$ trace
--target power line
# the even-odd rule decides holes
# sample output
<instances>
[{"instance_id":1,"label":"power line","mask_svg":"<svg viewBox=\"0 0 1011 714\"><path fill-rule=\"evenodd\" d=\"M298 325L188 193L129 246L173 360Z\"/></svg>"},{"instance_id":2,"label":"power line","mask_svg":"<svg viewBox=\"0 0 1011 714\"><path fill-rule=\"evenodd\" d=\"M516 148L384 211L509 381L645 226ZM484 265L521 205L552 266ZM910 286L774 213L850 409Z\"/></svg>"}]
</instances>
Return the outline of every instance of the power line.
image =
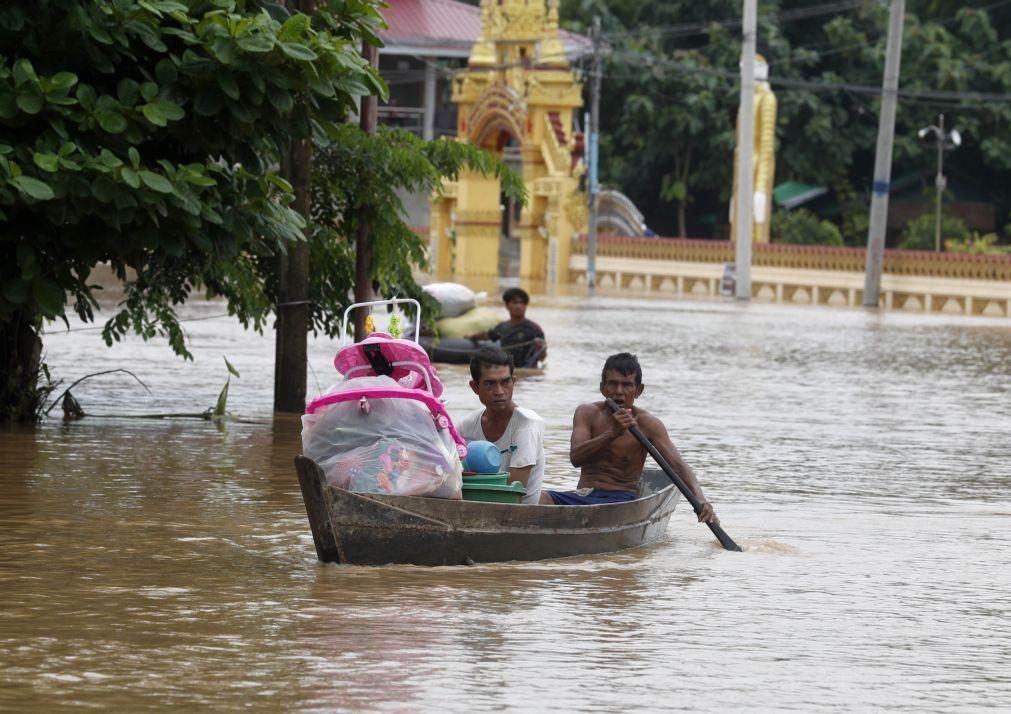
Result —
<instances>
[{"instance_id":1,"label":"power line","mask_svg":"<svg viewBox=\"0 0 1011 714\"><path fill-rule=\"evenodd\" d=\"M761 20L782 23L846 11L866 4L866 0L843 0L839 2L829 3L773 13L767 13L759 16ZM652 28L657 35L675 37L705 34L708 29L717 24L727 29L737 29L742 25L742 18L736 17L722 20L706 20ZM642 27L633 30L617 31L601 34L604 39L616 39L624 37L640 36L644 33Z\"/></svg>"},{"instance_id":2,"label":"power line","mask_svg":"<svg viewBox=\"0 0 1011 714\"><path fill-rule=\"evenodd\" d=\"M642 77L641 69L677 70L684 73L717 76L735 80L739 78L738 73L713 67L702 67L675 60L659 59L654 55L628 51L611 55L612 59L620 64L634 65L641 70L633 76ZM898 89L896 96L906 99L912 98L951 101L998 102L1011 102L1011 94L971 91L925 90L908 90ZM882 96L882 89L877 86L843 82L836 82L778 77L769 78L770 85L810 89L814 91L838 91L842 90L874 96Z\"/></svg>"}]
</instances>

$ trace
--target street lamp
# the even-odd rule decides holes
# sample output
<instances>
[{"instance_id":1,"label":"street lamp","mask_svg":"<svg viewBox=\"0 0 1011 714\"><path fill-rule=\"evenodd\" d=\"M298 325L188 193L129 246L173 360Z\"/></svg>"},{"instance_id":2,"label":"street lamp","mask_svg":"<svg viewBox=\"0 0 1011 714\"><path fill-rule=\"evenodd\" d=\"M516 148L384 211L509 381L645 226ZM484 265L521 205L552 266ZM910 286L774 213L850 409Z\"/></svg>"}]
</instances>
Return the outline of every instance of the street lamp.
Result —
<instances>
[{"instance_id":1,"label":"street lamp","mask_svg":"<svg viewBox=\"0 0 1011 714\"><path fill-rule=\"evenodd\" d=\"M943 159L944 151L956 148L961 144L961 135L955 128L946 134L944 127L944 114L938 114L938 125L930 125L919 130L918 135L921 140L933 139L937 152L937 171L935 179L936 193L935 232L935 251L941 251L941 224L942 196L947 183L943 173Z\"/></svg>"}]
</instances>

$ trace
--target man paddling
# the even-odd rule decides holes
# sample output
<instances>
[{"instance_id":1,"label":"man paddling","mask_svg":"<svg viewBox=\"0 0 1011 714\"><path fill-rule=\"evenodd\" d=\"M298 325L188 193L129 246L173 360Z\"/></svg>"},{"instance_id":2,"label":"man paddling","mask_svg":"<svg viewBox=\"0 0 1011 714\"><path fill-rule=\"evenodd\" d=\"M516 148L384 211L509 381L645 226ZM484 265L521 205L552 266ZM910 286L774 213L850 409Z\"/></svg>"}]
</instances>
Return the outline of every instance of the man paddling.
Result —
<instances>
[{"instance_id":1,"label":"man paddling","mask_svg":"<svg viewBox=\"0 0 1011 714\"><path fill-rule=\"evenodd\" d=\"M547 352L544 332L539 325L526 317L526 312L530 299L528 293L520 288L514 287L503 292L503 300L511 318L488 330L469 335L466 339L477 340L489 339L500 342L501 348L511 356L516 367L537 367L538 363L546 358Z\"/></svg>"},{"instance_id":2,"label":"man paddling","mask_svg":"<svg viewBox=\"0 0 1011 714\"><path fill-rule=\"evenodd\" d=\"M592 505L634 500L639 496L639 480L648 452L628 429L636 426L658 450L702 504L699 522L718 523L713 507L705 498L695 475L671 441L664 425L658 418L633 404L644 390L641 367L636 356L628 353L620 353L608 357L603 367L600 386L601 394L617 403L621 408L613 414L604 401L582 404L575 410L570 446L570 459L573 466L580 468L580 478L575 491L542 491L540 503L562 505Z\"/></svg>"}]
</instances>

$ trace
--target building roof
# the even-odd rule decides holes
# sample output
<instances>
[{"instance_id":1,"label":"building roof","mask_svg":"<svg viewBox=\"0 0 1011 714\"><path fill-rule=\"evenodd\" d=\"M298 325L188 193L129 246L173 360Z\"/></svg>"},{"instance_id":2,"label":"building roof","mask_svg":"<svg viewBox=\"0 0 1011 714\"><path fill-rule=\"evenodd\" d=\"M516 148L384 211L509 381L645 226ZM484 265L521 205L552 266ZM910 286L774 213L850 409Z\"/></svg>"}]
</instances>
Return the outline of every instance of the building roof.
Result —
<instances>
[{"instance_id":1,"label":"building roof","mask_svg":"<svg viewBox=\"0 0 1011 714\"><path fill-rule=\"evenodd\" d=\"M813 185L792 181L786 181L774 187L773 192L773 198L775 202L787 210L791 210L827 193L827 187Z\"/></svg>"},{"instance_id":2,"label":"building roof","mask_svg":"<svg viewBox=\"0 0 1011 714\"><path fill-rule=\"evenodd\" d=\"M380 50L381 54L468 58L473 44L479 36L481 28L481 8L455 0L386 0L390 7L382 12L389 28L378 33L386 46ZM560 31L568 54L580 54L592 45L587 38L573 33Z\"/></svg>"},{"instance_id":3,"label":"building roof","mask_svg":"<svg viewBox=\"0 0 1011 714\"><path fill-rule=\"evenodd\" d=\"M386 46L380 51L385 54L413 54L435 56L468 57L472 46L480 32L481 8L454 0L387 0L390 6L383 14L389 27L379 33Z\"/></svg>"}]
</instances>

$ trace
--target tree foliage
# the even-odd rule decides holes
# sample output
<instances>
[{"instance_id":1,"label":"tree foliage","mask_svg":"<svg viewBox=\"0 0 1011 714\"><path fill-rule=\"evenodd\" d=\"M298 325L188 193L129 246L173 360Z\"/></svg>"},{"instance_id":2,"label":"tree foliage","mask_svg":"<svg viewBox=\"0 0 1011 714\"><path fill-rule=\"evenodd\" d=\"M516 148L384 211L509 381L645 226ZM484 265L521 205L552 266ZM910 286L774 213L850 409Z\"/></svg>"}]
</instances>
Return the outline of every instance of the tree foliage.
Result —
<instances>
[{"instance_id":1,"label":"tree foliage","mask_svg":"<svg viewBox=\"0 0 1011 714\"><path fill-rule=\"evenodd\" d=\"M840 246L843 246L843 239L839 230L831 221L819 219L814 213L805 209L799 209L789 212L780 210L774 211L770 228L771 240L775 243Z\"/></svg>"},{"instance_id":2,"label":"tree foliage","mask_svg":"<svg viewBox=\"0 0 1011 714\"><path fill-rule=\"evenodd\" d=\"M348 302L358 221L369 220L376 249L375 279L383 292L419 294L410 272L424 261L423 242L405 228L396 188L433 188L464 166L499 175L508 191L522 198L520 177L482 152L390 133L371 138L343 122L361 95L387 96L386 86L358 52L363 40L378 46L381 0L326 0L310 15L291 13L275 0L42 0L5 5L0 10L0 357L5 378L0 386L0 419L32 419L44 393L35 383L49 372L40 361L38 335L44 319L65 318L69 304L84 321L93 320L98 302L87 277L94 264L107 261L124 283L124 299L102 330L108 344L133 331L146 339L163 334L178 354L189 356L175 310L196 290L227 299L229 311L247 327L262 329L278 299L278 257L297 242L310 238L313 282L312 326L334 334L334 317ZM310 226L291 207L292 187L278 174L282 156L293 143L309 139L323 152L312 190L318 206Z\"/></svg>"},{"instance_id":3,"label":"tree foliage","mask_svg":"<svg viewBox=\"0 0 1011 714\"><path fill-rule=\"evenodd\" d=\"M413 297L423 304L425 319L435 319L438 305L415 282L412 270L427 263L427 241L412 231L404 222L406 214L397 192L440 192L443 179L455 180L463 168L499 177L504 193L523 203L526 193L521 177L506 164L473 145L448 140L424 141L407 131L382 128L371 137L352 124L335 127L329 146L316 155L313 179L313 233L310 247L313 269L311 281L311 319L313 329L334 337L339 333L341 316L348 303L347 295L354 285L354 237L365 222L373 238L373 282L379 294Z\"/></svg>"},{"instance_id":4,"label":"tree foliage","mask_svg":"<svg viewBox=\"0 0 1011 714\"><path fill-rule=\"evenodd\" d=\"M932 211L921 215L908 222L904 229L899 245L901 249L918 250L935 250L937 224L936 217ZM946 245L949 241L963 245L968 243L970 238L970 231L962 219L951 216L942 217L940 228L941 246Z\"/></svg>"},{"instance_id":5,"label":"tree foliage","mask_svg":"<svg viewBox=\"0 0 1011 714\"><path fill-rule=\"evenodd\" d=\"M586 32L593 14L602 16L607 57L602 96L601 179L626 192L644 212L648 223L666 234L677 232L678 210L687 208L687 230L697 235L707 232L704 213L724 222L731 188L734 133L739 92L740 4L716 0L698 2L647 0L562 0L562 19L571 29ZM770 80L778 100L776 180L823 184L833 189L842 209L840 225L847 243L866 242L867 208L873 169L887 31L887 4L861 3L815 6L799 0L772 0L759 6L758 49L770 63ZM1011 7L998 3L976 8L950 2L907 1L892 176L931 171L934 156L917 142L917 129L937 122L937 113L945 113L947 127L958 126L964 143L946 159L947 169L992 198L1002 222L1011 209L1011 48Z\"/></svg>"},{"instance_id":6,"label":"tree foliage","mask_svg":"<svg viewBox=\"0 0 1011 714\"><path fill-rule=\"evenodd\" d=\"M0 13L0 216L4 221L0 243L0 320L9 321L18 311L32 320L64 316L67 290L80 317L90 321L97 302L86 279L93 264L106 260L127 284L122 309L104 326L107 342L135 330L146 337L165 333L176 352L187 353L173 309L196 287L228 298L230 309L246 324L261 327L272 302L259 279L260 261L302 237L303 220L289 208L291 188L277 174L279 153L286 144L309 135L325 141L327 127L342 120L358 95L386 90L357 52L361 37L374 38L378 2L332 2L311 17L288 13L276 3L235 0L116 0L109 2L48 0L5 7Z\"/></svg>"}]
</instances>

